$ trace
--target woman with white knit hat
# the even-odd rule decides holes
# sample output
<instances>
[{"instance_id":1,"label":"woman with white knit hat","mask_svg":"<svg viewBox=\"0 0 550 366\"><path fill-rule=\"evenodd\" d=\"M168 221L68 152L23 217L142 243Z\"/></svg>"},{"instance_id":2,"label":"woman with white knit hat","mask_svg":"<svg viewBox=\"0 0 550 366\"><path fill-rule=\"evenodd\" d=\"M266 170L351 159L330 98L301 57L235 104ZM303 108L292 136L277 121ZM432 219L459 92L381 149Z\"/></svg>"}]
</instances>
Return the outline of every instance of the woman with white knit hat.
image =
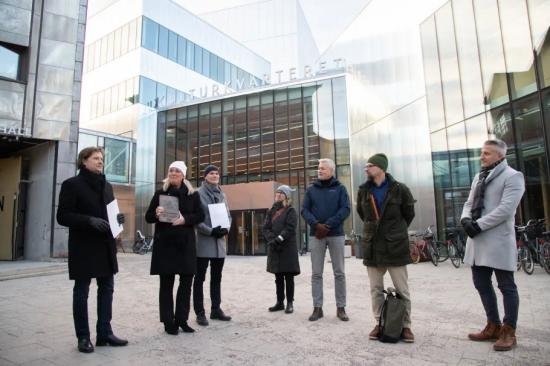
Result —
<instances>
[{"instance_id":1,"label":"woman with white knit hat","mask_svg":"<svg viewBox=\"0 0 550 366\"><path fill-rule=\"evenodd\" d=\"M200 198L189 181L185 179L187 168L183 161L175 161L170 164L167 176L163 181L163 187L155 192L145 216L147 222L155 224L155 231L153 252L151 262L151 275L160 275L159 306L160 320L164 325L167 334L178 335L180 326L184 332L190 333L195 331L187 325L190 306L191 289L193 277L196 271L196 248L194 226L204 220L204 214L200 205ZM164 222L163 216L169 211L160 205L160 199L162 195L178 198L179 215L169 222ZM176 273L179 277L179 286L177 291L175 313L174 308L173 288Z\"/></svg>"}]
</instances>

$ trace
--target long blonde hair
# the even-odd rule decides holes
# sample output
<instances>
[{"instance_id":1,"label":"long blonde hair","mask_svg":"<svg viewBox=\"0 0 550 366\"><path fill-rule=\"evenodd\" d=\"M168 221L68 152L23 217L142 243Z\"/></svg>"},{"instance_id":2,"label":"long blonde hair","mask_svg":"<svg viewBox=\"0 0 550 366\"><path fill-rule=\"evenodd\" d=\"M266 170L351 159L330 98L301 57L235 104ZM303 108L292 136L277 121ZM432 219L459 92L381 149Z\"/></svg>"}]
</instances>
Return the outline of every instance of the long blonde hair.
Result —
<instances>
[{"instance_id":1,"label":"long blonde hair","mask_svg":"<svg viewBox=\"0 0 550 366\"><path fill-rule=\"evenodd\" d=\"M187 187L188 191L188 195L194 194L195 190L191 184L186 178L185 180L185 176L184 174L183 184ZM164 192L166 192L170 186L170 184L168 176L162 181L164 183L163 184L162 188Z\"/></svg>"}]
</instances>

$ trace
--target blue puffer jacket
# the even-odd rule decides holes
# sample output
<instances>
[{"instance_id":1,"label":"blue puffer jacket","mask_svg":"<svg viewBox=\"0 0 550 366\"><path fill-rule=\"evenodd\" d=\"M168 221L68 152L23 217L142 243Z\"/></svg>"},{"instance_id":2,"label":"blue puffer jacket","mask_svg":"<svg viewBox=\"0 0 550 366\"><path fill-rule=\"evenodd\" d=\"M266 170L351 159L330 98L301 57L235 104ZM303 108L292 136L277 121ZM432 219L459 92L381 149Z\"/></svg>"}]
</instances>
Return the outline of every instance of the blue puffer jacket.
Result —
<instances>
[{"instance_id":1,"label":"blue puffer jacket","mask_svg":"<svg viewBox=\"0 0 550 366\"><path fill-rule=\"evenodd\" d=\"M333 176L327 184L323 184L320 180L315 181L306 191L301 213L304 218L310 227L310 235L313 236L315 232L315 224L320 223L328 225L330 229L328 236L344 236L343 223L350 213L350 204L348 194L346 188Z\"/></svg>"}]
</instances>

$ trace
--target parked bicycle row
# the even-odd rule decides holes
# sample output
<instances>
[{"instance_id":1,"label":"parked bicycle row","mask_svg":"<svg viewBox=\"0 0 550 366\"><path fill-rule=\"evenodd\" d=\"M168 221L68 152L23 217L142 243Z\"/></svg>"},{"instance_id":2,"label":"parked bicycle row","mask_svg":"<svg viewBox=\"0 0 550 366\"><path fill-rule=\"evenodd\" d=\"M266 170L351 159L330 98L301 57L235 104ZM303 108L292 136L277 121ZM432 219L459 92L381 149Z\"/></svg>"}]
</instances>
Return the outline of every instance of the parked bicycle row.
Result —
<instances>
[{"instance_id":1,"label":"parked bicycle row","mask_svg":"<svg viewBox=\"0 0 550 366\"><path fill-rule=\"evenodd\" d=\"M459 268L464 261L465 248L466 244L464 239L465 235L461 229L455 228L448 228L444 229L446 238L445 241L437 240L436 236L432 229L434 225L430 225L425 231L418 233L412 233L410 236L410 253L412 262L416 264L422 261L431 261L435 267L449 258L454 267ZM546 231L547 223L546 219L531 219L524 225L516 225L515 229L517 244L517 271L521 270L530 275L534 273L536 263L550 275L550 231Z\"/></svg>"}]
</instances>

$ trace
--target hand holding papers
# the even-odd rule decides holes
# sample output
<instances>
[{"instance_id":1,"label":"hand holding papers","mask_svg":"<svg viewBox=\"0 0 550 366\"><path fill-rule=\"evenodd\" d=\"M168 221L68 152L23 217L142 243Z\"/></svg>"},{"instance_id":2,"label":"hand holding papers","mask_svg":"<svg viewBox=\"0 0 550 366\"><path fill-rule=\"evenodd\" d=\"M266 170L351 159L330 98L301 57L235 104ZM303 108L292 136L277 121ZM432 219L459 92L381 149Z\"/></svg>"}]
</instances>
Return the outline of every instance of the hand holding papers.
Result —
<instances>
[{"instance_id":1,"label":"hand holding papers","mask_svg":"<svg viewBox=\"0 0 550 366\"><path fill-rule=\"evenodd\" d=\"M107 209L108 219L113 238L115 238L123 231L123 227L122 224L119 224L117 219L117 215L120 213L117 201L116 199L107 205Z\"/></svg>"},{"instance_id":2,"label":"hand holding papers","mask_svg":"<svg viewBox=\"0 0 550 366\"><path fill-rule=\"evenodd\" d=\"M159 217L159 221L162 222L173 223L180 217L179 206L179 201L177 197L165 195L159 195L159 206L165 209L160 213Z\"/></svg>"},{"instance_id":3,"label":"hand holding papers","mask_svg":"<svg viewBox=\"0 0 550 366\"><path fill-rule=\"evenodd\" d=\"M211 221L211 225L214 229L214 227L220 226L229 230L230 226L230 223L226 205L223 203L218 203L216 204L209 204L208 207Z\"/></svg>"}]
</instances>

